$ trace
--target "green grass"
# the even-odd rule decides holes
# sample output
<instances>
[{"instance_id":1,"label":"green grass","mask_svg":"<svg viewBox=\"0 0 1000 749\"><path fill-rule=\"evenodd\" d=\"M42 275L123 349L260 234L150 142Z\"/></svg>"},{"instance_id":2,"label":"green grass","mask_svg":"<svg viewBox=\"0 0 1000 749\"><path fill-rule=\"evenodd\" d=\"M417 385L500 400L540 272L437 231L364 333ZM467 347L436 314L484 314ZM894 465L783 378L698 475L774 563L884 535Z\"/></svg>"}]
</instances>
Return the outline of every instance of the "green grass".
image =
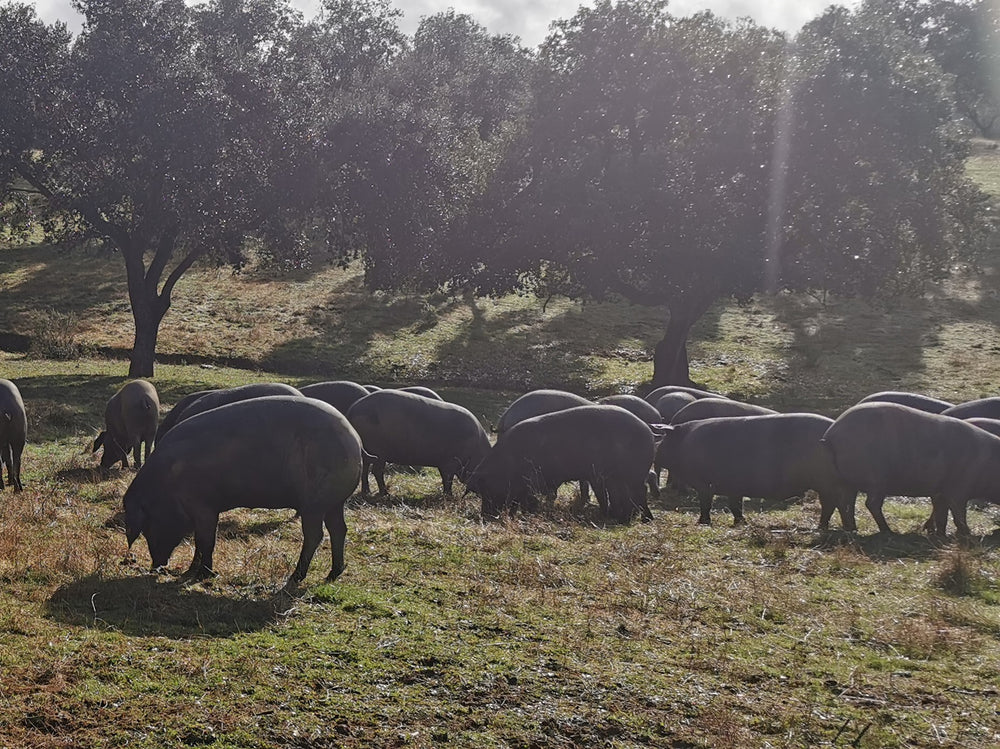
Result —
<instances>
[{"instance_id":1,"label":"green grass","mask_svg":"<svg viewBox=\"0 0 1000 749\"><path fill-rule=\"evenodd\" d=\"M969 550L933 543L919 532L927 504L888 502L889 519L901 535L884 539L861 507L859 536L814 532L818 508L814 500L785 507L748 502L749 527L733 529L722 511L711 528L698 527L693 500L673 494L653 502L654 523L604 529L594 508L574 517L567 488L554 506L534 516L483 524L474 498L445 498L433 472L391 474L389 496L349 505L348 569L334 585L324 584L330 550L321 547L302 592L293 597L278 590L294 564L302 536L290 512L236 511L222 518L215 580L192 584L172 576L151 577L144 543L138 542L136 564L124 564L125 542L118 509L131 474L121 471L100 482L88 445L106 396L120 382L118 361L47 362L3 354L0 365L20 382L31 412L46 402L48 415L32 417L33 440L25 455L25 492L0 494L0 744L13 747L86 746L347 747L768 746L838 745L879 746L993 746L999 729L995 675L1000 667L1000 591L995 512L970 512L979 539ZM155 381L163 394L281 375L177 365L160 367ZM455 389L449 395L483 412L502 406L503 394ZM187 543L176 551L170 569L184 570L193 551Z\"/></svg>"},{"instance_id":2,"label":"green grass","mask_svg":"<svg viewBox=\"0 0 1000 749\"><path fill-rule=\"evenodd\" d=\"M538 387L563 387L593 396L635 390L652 377L651 354L667 316L664 309L555 300L544 309L536 299L514 296L471 303L461 299L372 294L360 288L360 270L319 269L309 276L262 280L213 269L193 272L180 283L174 306L164 321L159 348L161 361L175 363L207 361L275 372L298 381L345 378L380 384L416 383L512 393ZM809 408L830 413L877 389L917 389L954 401L995 392L995 353L1000 350L998 280L991 263L977 274L962 276L930 289L926 297L868 304L857 300L795 296L759 297L742 306L720 302L693 330L690 351L693 378L724 393L782 408ZM116 266L45 247L0 251L0 331L26 336L35 357L68 350L123 356L131 342L131 322ZM37 280L24 280L22 269L33 261L40 267ZM120 359L108 370L125 374Z\"/></svg>"},{"instance_id":3,"label":"green grass","mask_svg":"<svg viewBox=\"0 0 1000 749\"><path fill-rule=\"evenodd\" d=\"M979 183L982 188L996 199L1000 201L1000 142L987 140L974 140L972 155L967 164L967 172L969 176Z\"/></svg>"},{"instance_id":4,"label":"green grass","mask_svg":"<svg viewBox=\"0 0 1000 749\"><path fill-rule=\"evenodd\" d=\"M124 381L131 326L116 260L38 247L0 250L0 339L29 353L0 353L0 375L17 381L30 413L23 493L0 493L0 747L488 747L992 747L1000 743L1000 564L996 507L970 510L974 542L933 542L921 533L927 502L889 500L886 511L898 535L884 538L861 506L858 535L815 532L819 504L812 498L786 506L747 501L748 527L733 528L722 511L711 528L697 526L693 499L668 493L652 503L655 522L605 529L594 507L574 516L569 488L537 515L484 524L474 497L446 498L433 471L391 473L389 497L350 501L347 570L335 584L325 584L330 547L320 548L304 587L294 596L279 591L297 557L302 534L291 512L237 511L223 516L216 555L219 576L201 584L149 573L144 541L128 562L119 510L130 472L101 481L90 448L107 399ZM366 293L356 270L323 269L287 277L202 269L183 279L164 325L155 382L165 409L192 390L258 381L304 382L344 377L382 384L426 382L491 424L514 395L527 388L554 384L592 395L631 390L650 378L650 350L662 333L665 310L555 300L546 308L522 296L483 301ZM998 279L991 263L930 290L926 298L875 306L847 300L784 296L715 307L695 329L690 348L694 378L728 393L787 410L805 408L832 414L874 389L914 389L957 400L998 393ZM985 186L999 170L984 147L969 166ZM194 552L187 542L176 551L169 568L183 571Z\"/></svg>"}]
</instances>

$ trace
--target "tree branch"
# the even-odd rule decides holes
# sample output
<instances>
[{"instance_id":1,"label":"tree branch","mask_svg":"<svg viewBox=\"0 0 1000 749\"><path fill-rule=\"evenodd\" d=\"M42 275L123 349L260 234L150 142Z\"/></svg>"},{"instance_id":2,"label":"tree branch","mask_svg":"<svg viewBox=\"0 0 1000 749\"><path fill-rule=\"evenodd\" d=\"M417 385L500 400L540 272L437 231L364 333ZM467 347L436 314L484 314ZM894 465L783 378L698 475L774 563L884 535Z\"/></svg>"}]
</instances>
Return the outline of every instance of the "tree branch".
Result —
<instances>
[{"instance_id":1,"label":"tree branch","mask_svg":"<svg viewBox=\"0 0 1000 749\"><path fill-rule=\"evenodd\" d=\"M36 189L37 193L45 197L52 207L59 210L75 210L94 228L110 238L120 250L124 253L132 249L127 231L105 219L93 207L67 208L64 200L49 187L35 169L21 159L14 166L15 170L22 178Z\"/></svg>"},{"instance_id":2,"label":"tree branch","mask_svg":"<svg viewBox=\"0 0 1000 749\"><path fill-rule=\"evenodd\" d=\"M169 308L173 289L177 282L186 271L199 259L207 254L208 249L205 245L200 245L189 252L171 272L168 277L158 297L165 308Z\"/></svg>"},{"instance_id":3,"label":"tree branch","mask_svg":"<svg viewBox=\"0 0 1000 749\"><path fill-rule=\"evenodd\" d=\"M148 287L155 291L162 275L171 257L173 256L178 234L177 228L171 226L163 231L155 251L153 259L146 273L146 282Z\"/></svg>"},{"instance_id":4,"label":"tree branch","mask_svg":"<svg viewBox=\"0 0 1000 749\"><path fill-rule=\"evenodd\" d=\"M669 303L658 293L640 290L625 282L616 274L611 274L607 279L607 288L611 291L618 294L626 299L630 302L646 306L657 306L664 305L669 306Z\"/></svg>"},{"instance_id":5,"label":"tree branch","mask_svg":"<svg viewBox=\"0 0 1000 749\"><path fill-rule=\"evenodd\" d=\"M50 203L57 204L57 199L55 195L45 184L39 175L29 165L19 159L14 166L15 171L27 182L35 188L36 194L43 195Z\"/></svg>"}]
</instances>

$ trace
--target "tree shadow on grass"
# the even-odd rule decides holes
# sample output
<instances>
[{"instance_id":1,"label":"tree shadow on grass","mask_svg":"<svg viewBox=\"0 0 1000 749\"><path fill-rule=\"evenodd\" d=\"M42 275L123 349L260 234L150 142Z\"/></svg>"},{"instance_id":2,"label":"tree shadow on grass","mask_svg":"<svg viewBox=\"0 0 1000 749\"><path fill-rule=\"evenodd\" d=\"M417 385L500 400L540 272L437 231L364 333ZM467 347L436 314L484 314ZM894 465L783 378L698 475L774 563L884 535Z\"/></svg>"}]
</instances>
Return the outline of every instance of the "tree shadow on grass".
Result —
<instances>
[{"instance_id":1,"label":"tree shadow on grass","mask_svg":"<svg viewBox=\"0 0 1000 749\"><path fill-rule=\"evenodd\" d=\"M943 545L942 541L922 533L911 532L907 533L888 533L878 532L868 535L861 535L838 530L818 532L813 548L822 551L834 551L839 548L846 547L859 552L870 559L878 561L886 561L903 559L926 560L936 557Z\"/></svg>"},{"instance_id":2,"label":"tree shadow on grass","mask_svg":"<svg viewBox=\"0 0 1000 749\"><path fill-rule=\"evenodd\" d=\"M413 379L404 376L403 367L397 362L373 363L366 360L375 338L380 335L390 338L401 338L404 328L418 328L429 314L432 318L455 303L453 298L434 306L425 296L413 294L392 294L372 292L365 288L360 277L350 276L331 288L326 298L309 310L306 321L315 334L306 337L288 340L274 347L261 358L260 365L266 369L305 376L317 376L324 379L382 380L392 382Z\"/></svg>"},{"instance_id":3,"label":"tree shadow on grass","mask_svg":"<svg viewBox=\"0 0 1000 749\"><path fill-rule=\"evenodd\" d=\"M105 408L108 400L127 379L122 377L82 374L42 375L17 378L17 385L25 402L28 420L29 436L33 441L46 441L64 436L69 432L103 429Z\"/></svg>"},{"instance_id":4,"label":"tree shadow on grass","mask_svg":"<svg viewBox=\"0 0 1000 749\"><path fill-rule=\"evenodd\" d=\"M830 299L825 302L807 295L777 295L765 303L793 336L784 353L785 367L771 389L769 401L783 411L804 410L835 417L840 411L871 393L886 390L912 390L925 371L924 348L939 346L937 331L940 316L925 303L914 300L897 300L890 306L872 304L856 299Z\"/></svg>"},{"instance_id":5,"label":"tree shadow on grass","mask_svg":"<svg viewBox=\"0 0 1000 749\"><path fill-rule=\"evenodd\" d=\"M954 537L943 538L919 532L895 533L877 532L866 536L831 530L819 534L819 540L815 547L820 550L829 551L845 546L855 549L871 559L881 561L904 559L926 560L936 558L944 550L965 545L977 546L986 549L993 549L1000 546L1000 534L995 532L984 536L974 536L968 540L961 540Z\"/></svg>"},{"instance_id":6,"label":"tree shadow on grass","mask_svg":"<svg viewBox=\"0 0 1000 749\"><path fill-rule=\"evenodd\" d=\"M4 290L4 305L0 317L0 328L9 328L15 318L36 313L40 308L55 302L61 312L74 314L83 319L94 319L102 309L127 299L125 276L114 254L100 249L72 249L49 244L41 244L4 249L0 257L0 275L20 270L20 275L10 287ZM63 291L56 300L53 295L53 288Z\"/></svg>"},{"instance_id":7,"label":"tree shadow on grass","mask_svg":"<svg viewBox=\"0 0 1000 749\"><path fill-rule=\"evenodd\" d=\"M294 599L283 593L260 599L220 596L201 587L178 580L161 581L156 575L149 575L112 579L92 576L63 585L53 593L46 605L46 614L57 621L68 625L110 627L132 636L162 636L174 638L189 638L193 636L227 637L238 633L263 629L271 625L293 607Z\"/></svg>"},{"instance_id":8,"label":"tree shadow on grass","mask_svg":"<svg viewBox=\"0 0 1000 749\"><path fill-rule=\"evenodd\" d=\"M99 468L95 466L93 467L77 467L61 469L56 472L55 477L60 481L72 484L81 485L85 484L89 485L102 483L103 479Z\"/></svg>"},{"instance_id":9,"label":"tree shadow on grass","mask_svg":"<svg viewBox=\"0 0 1000 749\"><path fill-rule=\"evenodd\" d=\"M973 375L977 368L967 366L986 359L1000 349L989 331L1000 317L1000 277L995 258L988 259L978 274L966 272L932 287L921 297L886 297L870 301L832 296L824 301L804 294L782 294L760 301L791 333L792 339L784 352L785 365L781 376L770 389L769 399L781 410L806 409L832 416L871 393L886 390L904 390L924 392L950 400L956 391L975 391L983 385ZM976 325L987 340L976 339ZM942 377L942 366L948 373Z\"/></svg>"},{"instance_id":10,"label":"tree shadow on grass","mask_svg":"<svg viewBox=\"0 0 1000 749\"><path fill-rule=\"evenodd\" d=\"M320 373L347 379L367 378L386 383L422 383L518 391L544 387L557 387L589 393L597 372L592 357L619 359L629 362L649 362L652 347L662 334L662 310L619 303L581 303L559 298L544 310L541 301L513 296L496 300L437 295L394 295L371 293L359 287L360 279L350 278L332 290L324 302L311 309L307 322L316 334L279 344L262 358L262 365L279 371L304 374Z\"/></svg>"},{"instance_id":11,"label":"tree shadow on grass","mask_svg":"<svg viewBox=\"0 0 1000 749\"><path fill-rule=\"evenodd\" d=\"M237 518L221 518L218 524L217 533L219 538L234 539L243 539L255 536L259 537L268 535L289 524L297 521L295 516L280 517L275 515L267 518L254 518L241 520Z\"/></svg>"},{"instance_id":12,"label":"tree shadow on grass","mask_svg":"<svg viewBox=\"0 0 1000 749\"><path fill-rule=\"evenodd\" d=\"M606 385L597 384L604 370L594 360L618 362L625 366L639 364L648 367L652 349L662 335L662 310L619 303L584 303L562 300L552 310L543 310L540 303L506 308L499 304L488 314L481 308L487 302L473 299L466 302L471 314L454 326L451 336L437 344L434 359L438 377L444 380L479 387L507 389L519 392L548 387L565 389L594 397L611 393Z\"/></svg>"},{"instance_id":13,"label":"tree shadow on grass","mask_svg":"<svg viewBox=\"0 0 1000 749\"><path fill-rule=\"evenodd\" d=\"M892 533L876 532L867 536L839 529L839 515L835 512L829 530L822 531L817 528L795 528L783 527L768 520L768 512L787 510L793 505L805 502L805 497L786 500L764 500L756 498L744 498L744 511L748 520L746 527L751 535L757 534L767 538L785 536L793 545L828 552L848 548L877 561L905 559L922 560L935 558L941 551L955 544L965 543L990 549L1000 547L1000 528L984 536L975 536L969 541L960 541L954 537L942 538L920 532ZM677 512L690 516L692 525L696 524L699 513L698 501L695 495L661 487L659 497L650 497L649 504L654 513ZM724 498L717 496L714 503L713 526L732 527L732 517L723 508L727 506ZM818 500L811 499L817 506L815 522L819 520Z\"/></svg>"}]
</instances>

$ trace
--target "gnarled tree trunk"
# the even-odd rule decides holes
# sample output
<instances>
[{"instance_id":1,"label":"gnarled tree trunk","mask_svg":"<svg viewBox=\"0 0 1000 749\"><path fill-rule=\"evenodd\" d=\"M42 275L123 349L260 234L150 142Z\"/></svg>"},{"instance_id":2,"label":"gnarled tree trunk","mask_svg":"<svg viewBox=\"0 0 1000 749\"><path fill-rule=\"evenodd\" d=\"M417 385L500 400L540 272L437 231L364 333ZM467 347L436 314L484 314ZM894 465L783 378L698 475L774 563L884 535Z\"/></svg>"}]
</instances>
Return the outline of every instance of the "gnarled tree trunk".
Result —
<instances>
[{"instance_id":1,"label":"gnarled tree trunk","mask_svg":"<svg viewBox=\"0 0 1000 749\"><path fill-rule=\"evenodd\" d=\"M690 292L674 298L669 306L670 315L663 338L657 343L654 353L654 368L652 382L653 388L665 385L700 386L690 378L687 344L692 327L708 310L716 299L711 289L705 289L700 292Z\"/></svg>"},{"instance_id":2,"label":"gnarled tree trunk","mask_svg":"<svg viewBox=\"0 0 1000 749\"><path fill-rule=\"evenodd\" d=\"M671 314L664 336L656 345L653 360L654 366L652 386L674 385L691 386L692 382L689 375L689 364L687 350L687 341L691 328L696 320L676 314Z\"/></svg>"},{"instance_id":3,"label":"gnarled tree trunk","mask_svg":"<svg viewBox=\"0 0 1000 749\"><path fill-rule=\"evenodd\" d=\"M135 326L134 344L130 358L129 377L152 377L154 373L154 364L159 325L167 309L159 310L159 300L154 293L154 298L138 302L132 297L132 309Z\"/></svg>"},{"instance_id":4,"label":"gnarled tree trunk","mask_svg":"<svg viewBox=\"0 0 1000 749\"><path fill-rule=\"evenodd\" d=\"M159 327L171 303L172 291L178 280L205 251L202 247L191 251L171 270L160 289L160 281L174 252L177 241L177 232L168 228L162 234L147 268L143 253L131 239L120 235L115 241L125 259L129 296L135 327L134 345L130 359L129 377L151 377L154 373L154 366Z\"/></svg>"}]
</instances>

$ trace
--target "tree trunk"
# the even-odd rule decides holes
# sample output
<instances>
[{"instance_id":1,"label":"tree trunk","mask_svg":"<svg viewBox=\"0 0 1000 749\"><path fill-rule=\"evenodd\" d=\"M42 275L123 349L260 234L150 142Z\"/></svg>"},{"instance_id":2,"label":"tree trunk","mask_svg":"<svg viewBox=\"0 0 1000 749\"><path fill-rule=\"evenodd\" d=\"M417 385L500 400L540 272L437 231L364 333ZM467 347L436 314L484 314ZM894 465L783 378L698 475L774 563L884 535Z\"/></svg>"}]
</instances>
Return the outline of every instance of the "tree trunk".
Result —
<instances>
[{"instance_id":1,"label":"tree trunk","mask_svg":"<svg viewBox=\"0 0 1000 749\"><path fill-rule=\"evenodd\" d=\"M135 327L134 343L130 359L129 377L152 377L154 373L154 364L159 325L166 310L160 311L157 297L154 290L152 299L137 299L136 295L132 295L132 309Z\"/></svg>"},{"instance_id":2,"label":"tree trunk","mask_svg":"<svg viewBox=\"0 0 1000 749\"><path fill-rule=\"evenodd\" d=\"M672 312L664 336L657 344L654 353L654 367L652 384L653 388L668 385L693 386L689 374L689 364L687 350L687 342L690 331L698 317Z\"/></svg>"},{"instance_id":3,"label":"tree trunk","mask_svg":"<svg viewBox=\"0 0 1000 749\"><path fill-rule=\"evenodd\" d=\"M125 261L129 299L135 327L134 344L130 359L129 377L152 377L154 373L154 362L159 326L170 304L170 286L162 294L158 292L158 284L163 265L173 248L166 246L167 252L162 257L158 251L148 271L143 262L143 254L137 244L122 236L116 243L121 251Z\"/></svg>"}]
</instances>

